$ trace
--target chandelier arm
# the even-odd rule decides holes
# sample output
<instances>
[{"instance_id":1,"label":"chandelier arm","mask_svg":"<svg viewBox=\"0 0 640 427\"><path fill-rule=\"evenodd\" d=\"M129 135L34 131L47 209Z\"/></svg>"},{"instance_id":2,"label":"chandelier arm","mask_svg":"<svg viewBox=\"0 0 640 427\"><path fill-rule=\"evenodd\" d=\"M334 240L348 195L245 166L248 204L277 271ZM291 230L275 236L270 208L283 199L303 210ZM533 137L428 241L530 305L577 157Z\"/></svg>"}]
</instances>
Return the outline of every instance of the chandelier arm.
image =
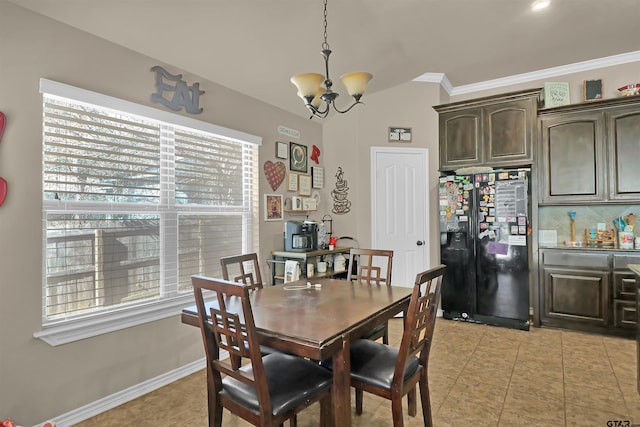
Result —
<instances>
[{"instance_id":1,"label":"chandelier arm","mask_svg":"<svg viewBox=\"0 0 640 427\"><path fill-rule=\"evenodd\" d=\"M308 118L312 119L315 116L323 119L327 117L329 112L328 108L324 113L320 114L321 113L315 113L311 116Z\"/></svg>"},{"instance_id":2,"label":"chandelier arm","mask_svg":"<svg viewBox=\"0 0 640 427\"><path fill-rule=\"evenodd\" d=\"M307 106L307 108L315 115L319 117L325 117L328 115L329 111L329 105L327 102L324 109L320 109L309 103L305 105Z\"/></svg>"},{"instance_id":3,"label":"chandelier arm","mask_svg":"<svg viewBox=\"0 0 640 427\"><path fill-rule=\"evenodd\" d=\"M363 102L357 101L347 108L348 109L343 110L339 110L336 105L335 103L332 103L334 110L339 113L345 113L349 111L354 107L359 104L364 104Z\"/></svg>"}]
</instances>

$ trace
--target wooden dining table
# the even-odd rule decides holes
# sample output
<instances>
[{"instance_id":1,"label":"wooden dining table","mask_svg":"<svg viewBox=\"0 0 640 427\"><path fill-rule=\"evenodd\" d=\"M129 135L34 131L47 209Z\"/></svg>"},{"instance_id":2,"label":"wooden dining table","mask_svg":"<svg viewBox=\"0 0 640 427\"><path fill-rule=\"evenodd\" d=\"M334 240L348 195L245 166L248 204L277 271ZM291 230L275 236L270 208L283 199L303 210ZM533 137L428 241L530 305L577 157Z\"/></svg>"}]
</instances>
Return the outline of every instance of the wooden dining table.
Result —
<instances>
[{"instance_id":1,"label":"wooden dining table","mask_svg":"<svg viewBox=\"0 0 640 427\"><path fill-rule=\"evenodd\" d=\"M251 291L251 303L256 326L261 344L267 345L281 351L316 360L332 358L333 380L333 404L334 426L347 427L351 425L350 381L350 342L361 337L375 326L383 324L397 314L407 309L412 288L393 286L381 286L335 279L318 279L309 281L305 279ZM183 323L198 327L196 305L183 309L181 318ZM218 305L213 301L209 305Z\"/></svg>"}]
</instances>

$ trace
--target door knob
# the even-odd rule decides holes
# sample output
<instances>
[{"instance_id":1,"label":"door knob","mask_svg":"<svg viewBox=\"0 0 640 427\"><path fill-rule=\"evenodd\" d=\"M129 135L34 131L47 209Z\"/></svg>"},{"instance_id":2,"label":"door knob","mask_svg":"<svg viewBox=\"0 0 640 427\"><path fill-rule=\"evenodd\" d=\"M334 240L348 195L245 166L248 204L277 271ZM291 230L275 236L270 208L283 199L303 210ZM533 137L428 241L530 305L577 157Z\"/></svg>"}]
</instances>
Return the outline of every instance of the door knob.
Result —
<instances>
[{"instance_id":1,"label":"door knob","mask_svg":"<svg viewBox=\"0 0 640 427\"><path fill-rule=\"evenodd\" d=\"M425 242L420 240L415 243L419 246L422 246Z\"/></svg>"}]
</instances>

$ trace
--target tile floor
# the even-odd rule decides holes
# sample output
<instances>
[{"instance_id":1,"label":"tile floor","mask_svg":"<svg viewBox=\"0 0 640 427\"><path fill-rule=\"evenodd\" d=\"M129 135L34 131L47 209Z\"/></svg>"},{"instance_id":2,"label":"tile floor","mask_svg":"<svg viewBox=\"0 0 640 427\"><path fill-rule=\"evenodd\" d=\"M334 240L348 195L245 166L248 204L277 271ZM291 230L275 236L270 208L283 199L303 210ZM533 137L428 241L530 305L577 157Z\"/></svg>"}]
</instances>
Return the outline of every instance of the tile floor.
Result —
<instances>
[{"instance_id":1,"label":"tile floor","mask_svg":"<svg viewBox=\"0 0 640 427\"><path fill-rule=\"evenodd\" d=\"M432 407L435 427L472 426L542 426L546 427L565 426L595 427L640 425L640 398L636 389L636 346L633 340L536 327L529 332L451 321L439 318L436 327L429 368ZM205 375L202 371L78 424L82 427L136 426L141 427L164 425L181 426L207 426ZM354 426L371 427L392 426L389 401L365 393L364 415L352 417ZM299 427L318 426L318 404L298 416ZM395 318L390 323L390 340L393 345L399 345L402 324ZM225 411L223 417L225 427L250 425ZM405 399L405 426L422 426L420 404L417 418L407 416Z\"/></svg>"}]
</instances>

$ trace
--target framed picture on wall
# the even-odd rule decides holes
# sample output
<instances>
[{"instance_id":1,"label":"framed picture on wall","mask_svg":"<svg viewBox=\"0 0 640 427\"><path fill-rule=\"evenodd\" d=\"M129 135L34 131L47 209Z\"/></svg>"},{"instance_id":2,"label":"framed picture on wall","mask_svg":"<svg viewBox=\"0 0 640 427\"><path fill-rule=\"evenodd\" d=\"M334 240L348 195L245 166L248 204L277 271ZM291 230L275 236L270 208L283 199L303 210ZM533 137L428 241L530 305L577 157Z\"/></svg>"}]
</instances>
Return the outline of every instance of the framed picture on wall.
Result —
<instances>
[{"instance_id":1,"label":"framed picture on wall","mask_svg":"<svg viewBox=\"0 0 640 427\"><path fill-rule=\"evenodd\" d=\"M412 129L405 127L389 127L388 134L388 142L401 142L410 143L412 140Z\"/></svg>"},{"instance_id":2,"label":"framed picture on wall","mask_svg":"<svg viewBox=\"0 0 640 427\"><path fill-rule=\"evenodd\" d=\"M570 104L570 90L568 82L545 82L544 87L544 102L545 108L550 108Z\"/></svg>"},{"instance_id":3,"label":"framed picture on wall","mask_svg":"<svg viewBox=\"0 0 640 427\"><path fill-rule=\"evenodd\" d=\"M303 145L292 142L290 142L290 170L297 172L307 173L308 168L307 153L307 146Z\"/></svg>"},{"instance_id":4,"label":"framed picture on wall","mask_svg":"<svg viewBox=\"0 0 640 427\"><path fill-rule=\"evenodd\" d=\"M288 157L288 147L286 143L284 142L276 141L276 158L283 159L287 159Z\"/></svg>"},{"instance_id":5,"label":"framed picture on wall","mask_svg":"<svg viewBox=\"0 0 640 427\"><path fill-rule=\"evenodd\" d=\"M287 190L290 191L297 192L298 188L298 176L299 174L293 172L289 172L287 175Z\"/></svg>"},{"instance_id":6,"label":"framed picture on wall","mask_svg":"<svg viewBox=\"0 0 640 427\"><path fill-rule=\"evenodd\" d=\"M310 175L299 175L298 190L298 194L302 196L309 196L311 195L312 183L312 179Z\"/></svg>"},{"instance_id":7,"label":"framed picture on wall","mask_svg":"<svg viewBox=\"0 0 640 427\"><path fill-rule=\"evenodd\" d=\"M603 79L597 79L595 80L587 80L583 81L583 99L585 102L599 100L603 98Z\"/></svg>"},{"instance_id":8,"label":"framed picture on wall","mask_svg":"<svg viewBox=\"0 0 640 427\"><path fill-rule=\"evenodd\" d=\"M323 188L324 177L324 173L323 168L319 167L313 167L311 168L312 174L312 187L316 189L319 189Z\"/></svg>"},{"instance_id":9,"label":"framed picture on wall","mask_svg":"<svg viewBox=\"0 0 640 427\"><path fill-rule=\"evenodd\" d=\"M283 219L283 196L275 194L265 194L264 199L264 209L265 221L279 221Z\"/></svg>"}]
</instances>

